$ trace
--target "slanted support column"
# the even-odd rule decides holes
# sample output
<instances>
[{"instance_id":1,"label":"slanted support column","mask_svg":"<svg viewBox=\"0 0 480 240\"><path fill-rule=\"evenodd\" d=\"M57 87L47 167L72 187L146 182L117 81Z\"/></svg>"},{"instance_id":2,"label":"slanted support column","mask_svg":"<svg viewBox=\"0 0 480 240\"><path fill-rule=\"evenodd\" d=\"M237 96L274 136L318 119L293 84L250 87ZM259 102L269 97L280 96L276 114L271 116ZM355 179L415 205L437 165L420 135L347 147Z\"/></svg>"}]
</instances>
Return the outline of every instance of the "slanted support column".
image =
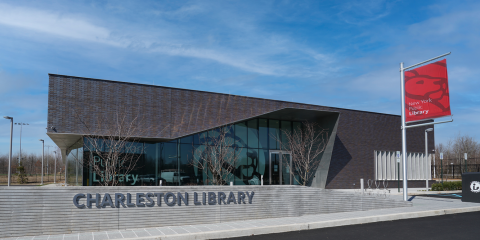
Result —
<instances>
[{"instance_id":1,"label":"slanted support column","mask_svg":"<svg viewBox=\"0 0 480 240\"><path fill-rule=\"evenodd\" d=\"M67 154L67 148L61 148L61 152L62 160L63 161L65 165L65 170L64 168L65 174L65 186L67 186L67 178L68 176L67 171L68 167Z\"/></svg>"},{"instance_id":2,"label":"slanted support column","mask_svg":"<svg viewBox=\"0 0 480 240\"><path fill-rule=\"evenodd\" d=\"M321 159L320 163L317 169L314 177L312 180L311 187L320 188L325 188L326 186L327 179L333 151L338 125L340 114L336 113L331 115L323 117L319 122L321 127L329 130L328 135L328 142L326 147L323 153L319 156Z\"/></svg>"}]
</instances>

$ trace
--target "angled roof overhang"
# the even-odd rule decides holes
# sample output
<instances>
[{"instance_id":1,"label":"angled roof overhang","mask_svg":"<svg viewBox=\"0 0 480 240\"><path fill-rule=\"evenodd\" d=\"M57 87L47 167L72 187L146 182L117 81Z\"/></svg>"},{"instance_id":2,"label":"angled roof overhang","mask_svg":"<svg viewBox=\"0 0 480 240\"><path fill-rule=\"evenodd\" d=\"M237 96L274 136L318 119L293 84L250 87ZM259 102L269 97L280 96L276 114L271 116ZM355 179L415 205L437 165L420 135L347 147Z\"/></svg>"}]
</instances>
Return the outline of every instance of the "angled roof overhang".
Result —
<instances>
[{"instance_id":1,"label":"angled roof overhang","mask_svg":"<svg viewBox=\"0 0 480 240\"><path fill-rule=\"evenodd\" d=\"M233 124L247 120L257 118L262 118L279 120L290 121L305 121L314 122L321 121L325 117L335 115L339 116L339 112L331 111L316 110L296 108L282 108L284 109L277 110L263 114L250 117L246 119L239 119L238 121L227 123L228 124ZM69 149L77 142L82 138L82 134L74 133L46 133L54 142L57 146L63 149ZM141 141L166 142L186 136L198 133L200 132L192 132L185 135L179 137L173 138L145 138L139 135L138 137ZM215 126L217 127L202 130L201 132L210 130L221 126Z\"/></svg>"},{"instance_id":2,"label":"angled roof overhang","mask_svg":"<svg viewBox=\"0 0 480 240\"><path fill-rule=\"evenodd\" d=\"M280 120L291 121L306 121L313 122L321 120L323 117L328 116L334 114L339 114L339 112L333 111L313 110L309 109L293 108L285 108L278 110L274 111L264 114L253 117L254 118L263 118Z\"/></svg>"}]
</instances>

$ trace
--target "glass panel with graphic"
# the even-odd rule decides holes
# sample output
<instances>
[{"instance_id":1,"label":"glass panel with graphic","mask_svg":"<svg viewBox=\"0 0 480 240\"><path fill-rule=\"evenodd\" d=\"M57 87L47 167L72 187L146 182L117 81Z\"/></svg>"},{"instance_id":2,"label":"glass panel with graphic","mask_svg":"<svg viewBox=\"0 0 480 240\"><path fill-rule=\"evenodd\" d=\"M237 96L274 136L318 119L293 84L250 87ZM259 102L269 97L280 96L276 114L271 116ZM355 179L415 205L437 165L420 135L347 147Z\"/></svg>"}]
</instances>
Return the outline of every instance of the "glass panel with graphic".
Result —
<instances>
[{"instance_id":1,"label":"glass panel with graphic","mask_svg":"<svg viewBox=\"0 0 480 240\"><path fill-rule=\"evenodd\" d=\"M180 169L178 177L180 181L178 181L180 185L195 185L197 184L194 167L192 166L193 158L193 151L194 149L192 144L179 144L180 148L179 161L180 166L179 169Z\"/></svg>"},{"instance_id":2,"label":"glass panel with graphic","mask_svg":"<svg viewBox=\"0 0 480 240\"><path fill-rule=\"evenodd\" d=\"M254 119L247 122L248 128L248 147L251 148L258 148L259 137L258 134L258 119Z\"/></svg>"},{"instance_id":3,"label":"glass panel with graphic","mask_svg":"<svg viewBox=\"0 0 480 240\"><path fill-rule=\"evenodd\" d=\"M257 118L222 127L228 129L223 145L223 149L227 148L231 149L232 154L237 160L234 169L229 171L223 182L227 184L231 181L236 185L260 185L263 174L263 184L300 184L297 172L293 171L294 176L290 177L292 170L289 154L285 154L287 149L279 144L278 139L285 145L286 141L285 132L290 132L301 127L301 123L281 120ZM160 180L164 186L196 185L212 184L206 180L210 170L200 168L194 159L207 153L216 144L217 140L222 139L220 128L216 128L177 139L168 140L170 142L140 142L127 145L122 151L126 154L132 154L139 157L138 166L127 174L121 171L118 173L123 176L123 181L119 185L131 186L159 185ZM74 148L67 157L69 162L68 175L69 184L77 184L77 181L86 185L99 185L100 178L91 167L84 167L83 171L77 171L74 159L75 157L85 160L96 157L90 143L84 138L80 148ZM97 139L102 152L107 152L110 145L101 139ZM97 155L98 164L103 164Z\"/></svg>"},{"instance_id":4,"label":"glass panel with graphic","mask_svg":"<svg viewBox=\"0 0 480 240\"><path fill-rule=\"evenodd\" d=\"M237 155L237 159L235 175L235 179L234 184L237 185L248 185L245 183L248 179L247 180L248 168L248 164L247 149L245 148L238 148L235 154Z\"/></svg>"},{"instance_id":5,"label":"glass panel with graphic","mask_svg":"<svg viewBox=\"0 0 480 240\"><path fill-rule=\"evenodd\" d=\"M137 178L137 180L141 186L153 186L158 185L156 178L157 173L155 170L157 166L158 153L157 150L157 144L155 143L145 143L144 158L144 162L139 164L143 164L143 166L139 165L141 171L136 171L140 173Z\"/></svg>"},{"instance_id":6,"label":"glass panel with graphic","mask_svg":"<svg viewBox=\"0 0 480 240\"><path fill-rule=\"evenodd\" d=\"M268 185L270 184L269 179L270 170L269 157L269 152L268 150L260 149L258 151L259 153L258 158L259 161L258 166L258 172L260 175L259 177L261 182L262 176L263 174L263 183L264 185Z\"/></svg>"},{"instance_id":7,"label":"glass panel with graphic","mask_svg":"<svg viewBox=\"0 0 480 240\"><path fill-rule=\"evenodd\" d=\"M246 122L241 122L243 123L239 123L235 124L235 143L236 147L247 147L247 141L248 143L247 134L247 127Z\"/></svg>"},{"instance_id":8,"label":"glass panel with graphic","mask_svg":"<svg viewBox=\"0 0 480 240\"><path fill-rule=\"evenodd\" d=\"M121 173L125 178L123 183L127 186L144 186L155 185L155 163L153 158L150 159L151 161L145 158L146 152L145 146L149 147L149 152L155 152L155 144L146 144L142 142L130 142L125 145L125 154L129 156L121 163L122 166L120 170ZM135 167L129 172L124 172L129 168L130 164L135 164ZM106 144L104 149L107 149L108 144Z\"/></svg>"},{"instance_id":9,"label":"glass panel with graphic","mask_svg":"<svg viewBox=\"0 0 480 240\"><path fill-rule=\"evenodd\" d=\"M266 149L270 148L269 147L268 140L269 142L268 125L268 120L266 119L259 119L259 148Z\"/></svg>"},{"instance_id":10,"label":"glass panel with graphic","mask_svg":"<svg viewBox=\"0 0 480 240\"><path fill-rule=\"evenodd\" d=\"M158 171L160 174L160 180L162 180L163 185L170 186L179 186L178 170L179 168L178 164L177 145L176 143L172 143L163 143L161 154L161 158Z\"/></svg>"}]
</instances>

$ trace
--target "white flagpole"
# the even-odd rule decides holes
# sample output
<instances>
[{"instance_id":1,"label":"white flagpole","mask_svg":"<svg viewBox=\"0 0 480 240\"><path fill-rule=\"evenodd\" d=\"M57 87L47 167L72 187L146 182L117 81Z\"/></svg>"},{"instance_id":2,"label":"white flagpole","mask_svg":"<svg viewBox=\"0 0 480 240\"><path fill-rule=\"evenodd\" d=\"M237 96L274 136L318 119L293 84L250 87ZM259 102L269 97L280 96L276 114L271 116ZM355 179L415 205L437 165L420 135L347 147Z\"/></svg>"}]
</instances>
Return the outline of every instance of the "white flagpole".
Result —
<instances>
[{"instance_id":1,"label":"white flagpole","mask_svg":"<svg viewBox=\"0 0 480 240\"><path fill-rule=\"evenodd\" d=\"M405 89L404 72L403 63L404 62L400 63L401 85L401 118L402 140L402 150L403 172L403 199L404 201L408 201L408 192L407 179L408 181L407 175L407 171L406 150L406 136L405 115Z\"/></svg>"},{"instance_id":2,"label":"white flagpole","mask_svg":"<svg viewBox=\"0 0 480 240\"><path fill-rule=\"evenodd\" d=\"M406 106L405 99L405 84L404 73L406 69L409 69L417 66L437 59L451 54L451 52L444 54L434 58L412 65L408 67L404 68L403 62L400 63L401 85L401 118L402 140L402 150L403 172L403 200L408 202L408 189L407 182L408 178L407 173L406 148L406 133L407 125L406 127L405 106ZM408 126L408 128L441 123L452 122L453 118L449 121L438 122L426 123Z\"/></svg>"}]
</instances>

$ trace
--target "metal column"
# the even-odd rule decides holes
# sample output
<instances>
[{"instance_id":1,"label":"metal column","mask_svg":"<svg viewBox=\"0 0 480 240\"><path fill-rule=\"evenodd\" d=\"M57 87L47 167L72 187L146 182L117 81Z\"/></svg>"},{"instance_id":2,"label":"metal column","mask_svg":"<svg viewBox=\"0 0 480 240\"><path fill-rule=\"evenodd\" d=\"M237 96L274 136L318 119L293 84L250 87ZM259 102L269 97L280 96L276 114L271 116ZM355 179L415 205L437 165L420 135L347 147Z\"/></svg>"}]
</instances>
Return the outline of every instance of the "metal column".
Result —
<instances>
[{"instance_id":1,"label":"metal column","mask_svg":"<svg viewBox=\"0 0 480 240\"><path fill-rule=\"evenodd\" d=\"M404 62L400 63L401 85L401 119L402 141L402 150L403 170L404 168L403 175L403 200L406 201L408 200L407 174L407 170L406 151L406 137L405 116L405 91L404 74L404 70L403 63Z\"/></svg>"}]
</instances>

